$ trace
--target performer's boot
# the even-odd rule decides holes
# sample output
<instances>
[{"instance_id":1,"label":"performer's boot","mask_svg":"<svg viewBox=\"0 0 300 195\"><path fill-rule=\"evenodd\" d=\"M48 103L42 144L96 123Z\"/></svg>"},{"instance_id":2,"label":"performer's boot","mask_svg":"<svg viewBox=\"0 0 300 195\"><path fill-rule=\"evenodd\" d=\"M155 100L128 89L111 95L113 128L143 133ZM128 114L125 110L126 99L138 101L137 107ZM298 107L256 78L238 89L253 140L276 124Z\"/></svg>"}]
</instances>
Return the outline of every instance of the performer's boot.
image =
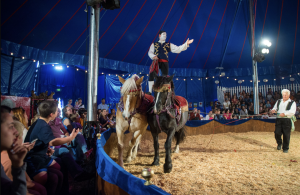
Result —
<instances>
[{"instance_id":1,"label":"performer's boot","mask_svg":"<svg viewBox=\"0 0 300 195\"><path fill-rule=\"evenodd\" d=\"M154 81L148 81L149 92L146 94L151 95L152 95L152 90L154 83Z\"/></svg>"}]
</instances>

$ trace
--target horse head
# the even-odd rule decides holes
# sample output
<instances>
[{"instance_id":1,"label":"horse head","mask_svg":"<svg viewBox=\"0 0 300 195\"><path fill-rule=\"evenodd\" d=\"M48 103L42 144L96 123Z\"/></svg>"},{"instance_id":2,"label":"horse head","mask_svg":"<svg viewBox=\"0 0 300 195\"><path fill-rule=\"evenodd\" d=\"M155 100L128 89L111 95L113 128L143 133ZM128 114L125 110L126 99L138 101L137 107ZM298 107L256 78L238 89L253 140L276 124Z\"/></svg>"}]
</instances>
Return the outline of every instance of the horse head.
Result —
<instances>
[{"instance_id":1,"label":"horse head","mask_svg":"<svg viewBox=\"0 0 300 195\"><path fill-rule=\"evenodd\" d=\"M157 114L158 114L162 111L168 100L168 95L174 88L173 79L174 75L170 76L155 76L155 82L153 86L155 97L154 113Z\"/></svg>"},{"instance_id":2,"label":"horse head","mask_svg":"<svg viewBox=\"0 0 300 195\"><path fill-rule=\"evenodd\" d=\"M126 80L119 76L119 81L123 84L121 90L121 92L124 104L124 110L122 114L123 118L126 120L128 120L129 119L132 112L140 105L141 101L142 90L141 85L142 82L144 77L139 78L135 73L132 77Z\"/></svg>"}]
</instances>

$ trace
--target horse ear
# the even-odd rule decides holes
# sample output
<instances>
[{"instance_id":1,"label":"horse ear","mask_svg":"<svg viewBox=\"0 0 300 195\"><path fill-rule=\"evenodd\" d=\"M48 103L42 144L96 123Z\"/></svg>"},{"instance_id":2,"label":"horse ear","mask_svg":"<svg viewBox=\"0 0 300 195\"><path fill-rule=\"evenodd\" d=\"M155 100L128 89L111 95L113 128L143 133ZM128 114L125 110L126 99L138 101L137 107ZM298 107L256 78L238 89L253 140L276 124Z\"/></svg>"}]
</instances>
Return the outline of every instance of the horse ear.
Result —
<instances>
[{"instance_id":1,"label":"horse ear","mask_svg":"<svg viewBox=\"0 0 300 195\"><path fill-rule=\"evenodd\" d=\"M173 80L174 74L172 76L168 77L168 81L171 82Z\"/></svg>"},{"instance_id":2,"label":"horse ear","mask_svg":"<svg viewBox=\"0 0 300 195\"><path fill-rule=\"evenodd\" d=\"M120 82L123 84L125 83L125 79L121 78L123 77L118 76Z\"/></svg>"},{"instance_id":3,"label":"horse ear","mask_svg":"<svg viewBox=\"0 0 300 195\"><path fill-rule=\"evenodd\" d=\"M137 80L136 83L137 86L140 86L143 80L144 76L143 76Z\"/></svg>"}]
</instances>

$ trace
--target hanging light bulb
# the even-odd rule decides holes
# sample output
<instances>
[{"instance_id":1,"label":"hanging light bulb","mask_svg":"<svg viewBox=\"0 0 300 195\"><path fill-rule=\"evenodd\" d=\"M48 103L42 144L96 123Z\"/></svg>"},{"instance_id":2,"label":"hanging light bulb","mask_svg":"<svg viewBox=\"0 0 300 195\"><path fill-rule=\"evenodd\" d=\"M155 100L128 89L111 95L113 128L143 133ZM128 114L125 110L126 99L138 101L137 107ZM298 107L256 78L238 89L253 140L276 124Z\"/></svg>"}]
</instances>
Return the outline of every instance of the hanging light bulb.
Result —
<instances>
[{"instance_id":1,"label":"hanging light bulb","mask_svg":"<svg viewBox=\"0 0 300 195\"><path fill-rule=\"evenodd\" d=\"M207 76L206 79L208 79Z\"/></svg>"},{"instance_id":2,"label":"hanging light bulb","mask_svg":"<svg viewBox=\"0 0 300 195\"><path fill-rule=\"evenodd\" d=\"M12 51L10 54L13 55Z\"/></svg>"},{"instance_id":3,"label":"hanging light bulb","mask_svg":"<svg viewBox=\"0 0 300 195\"><path fill-rule=\"evenodd\" d=\"M24 55L23 57L22 55L22 59L25 59Z\"/></svg>"},{"instance_id":4,"label":"hanging light bulb","mask_svg":"<svg viewBox=\"0 0 300 195\"><path fill-rule=\"evenodd\" d=\"M109 75L110 77L110 74Z\"/></svg>"},{"instance_id":5,"label":"hanging light bulb","mask_svg":"<svg viewBox=\"0 0 300 195\"><path fill-rule=\"evenodd\" d=\"M121 75L124 76L124 75L125 74Z\"/></svg>"},{"instance_id":6,"label":"hanging light bulb","mask_svg":"<svg viewBox=\"0 0 300 195\"><path fill-rule=\"evenodd\" d=\"M45 62L43 62L43 65L45 65Z\"/></svg>"},{"instance_id":7,"label":"hanging light bulb","mask_svg":"<svg viewBox=\"0 0 300 195\"><path fill-rule=\"evenodd\" d=\"M191 80L193 80L192 78Z\"/></svg>"},{"instance_id":8,"label":"hanging light bulb","mask_svg":"<svg viewBox=\"0 0 300 195\"><path fill-rule=\"evenodd\" d=\"M67 67L68 68L69 68L68 64Z\"/></svg>"},{"instance_id":9,"label":"hanging light bulb","mask_svg":"<svg viewBox=\"0 0 300 195\"><path fill-rule=\"evenodd\" d=\"M33 60L33 62L36 62L36 60Z\"/></svg>"},{"instance_id":10,"label":"hanging light bulb","mask_svg":"<svg viewBox=\"0 0 300 195\"><path fill-rule=\"evenodd\" d=\"M226 78L229 79L229 77Z\"/></svg>"},{"instance_id":11,"label":"hanging light bulb","mask_svg":"<svg viewBox=\"0 0 300 195\"><path fill-rule=\"evenodd\" d=\"M211 77L214 78L214 77L215 76Z\"/></svg>"},{"instance_id":12,"label":"hanging light bulb","mask_svg":"<svg viewBox=\"0 0 300 195\"><path fill-rule=\"evenodd\" d=\"M200 78L197 79L200 80Z\"/></svg>"},{"instance_id":13,"label":"hanging light bulb","mask_svg":"<svg viewBox=\"0 0 300 195\"><path fill-rule=\"evenodd\" d=\"M76 70L78 71L80 69L77 68Z\"/></svg>"},{"instance_id":14,"label":"hanging light bulb","mask_svg":"<svg viewBox=\"0 0 300 195\"><path fill-rule=\"evenodd\" d=\"M276 81L276 79L273 80Z\"/></svg>"},{"instance_id":15,"label":"hanging light bulb","mask_svg":"<svg viewBox=\"0 0 300 195\"><path fill-rule=\"evenodd\" d=\"M238 79L233 79L236 80Z\"/></svg>"},{"instance_id":16,"label":"hanging light bulb","mask_svg":"<svg viewBox=\"0 0 300 195\"><path fill-rule=\"evenodd\" d=\"M51 65L54 66L54 64Z\"/></svg>"},{"instance_id":17,"label":"hanging light bulb","mask_svg":"<svg viewBox=\"0 0 300 195\"><path fill-rule=\"evenodd\" d=\"M252 82L252 80L249 81Z\"/></svg>"},{"instance_id":18,"label":"hanging light bulb","mask_svg":"<svg viewBox=\"0 0 300 195\"><path fill-rule=\"evenodd\" d=\"M84 71L87 73L87 70Z\"/></svg>"}]
</instances>

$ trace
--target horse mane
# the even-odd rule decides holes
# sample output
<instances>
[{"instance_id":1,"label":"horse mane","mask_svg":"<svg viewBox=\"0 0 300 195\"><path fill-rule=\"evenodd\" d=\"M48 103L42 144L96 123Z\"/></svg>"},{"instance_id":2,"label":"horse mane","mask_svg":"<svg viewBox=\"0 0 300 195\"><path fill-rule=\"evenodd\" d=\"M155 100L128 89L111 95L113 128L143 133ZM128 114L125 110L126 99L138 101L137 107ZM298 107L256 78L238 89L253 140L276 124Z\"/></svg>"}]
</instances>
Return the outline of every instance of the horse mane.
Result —
<instances>
[{"instance_id":1,"label":"horse mane","mask_svg":"<svg viewBox=\"0 0 300 195\"><path fill-rule=\"evenodd\" d=\"M135 74L130 77L132 78L127 79L123 85L121 90L121 94L123 95L130 92L130 90L132 90L137 89L136 82L137 79L138 81L139 77L139 76Z\"/></svg>"},{"instance_id":2,"label":"horse mane","mask_svg":"<svg viewBox=\"0 0 300 195\"><path fill-rule=\"evenodd\" d=\"M157 76L156 80L153 87L156 88L162 87L163 85L168 83L167 81L168 77L166 76ZM175 91L174 89L175 87L172 79L170 82L172 95L171 96L171 102L174 103L175 101Z\"/></svg>"}]
</instances>

